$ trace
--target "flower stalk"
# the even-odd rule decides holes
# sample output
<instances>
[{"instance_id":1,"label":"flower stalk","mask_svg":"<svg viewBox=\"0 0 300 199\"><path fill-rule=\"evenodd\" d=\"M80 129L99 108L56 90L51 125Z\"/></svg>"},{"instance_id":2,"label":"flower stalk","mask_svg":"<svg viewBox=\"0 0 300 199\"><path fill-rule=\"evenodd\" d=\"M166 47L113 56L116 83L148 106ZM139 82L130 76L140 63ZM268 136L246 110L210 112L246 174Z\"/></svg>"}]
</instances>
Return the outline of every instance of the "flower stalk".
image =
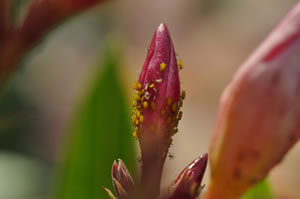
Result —
<instances>
[{"instance_id":1,"label":"flower stalk","mask_svg":"<svg viewBox=\"0 0 300 199\"><path fill-rule=\"evenodd\" d=\"M181 94L178 67L177 60L172 41L168 30L165 24L161 24L155 32L142 70L138 82L134 84L135 93L133 105L132 123L134 126L134 131L133 136L139 140L141 151L141 161L142 165L141 184L142 188L150 198L155 198L159 195L162 170L170 146L172 141L172 137L178 130L178 123L182 115L180 108L182 105L183 95Z\"/></svg>"}]
</instances>

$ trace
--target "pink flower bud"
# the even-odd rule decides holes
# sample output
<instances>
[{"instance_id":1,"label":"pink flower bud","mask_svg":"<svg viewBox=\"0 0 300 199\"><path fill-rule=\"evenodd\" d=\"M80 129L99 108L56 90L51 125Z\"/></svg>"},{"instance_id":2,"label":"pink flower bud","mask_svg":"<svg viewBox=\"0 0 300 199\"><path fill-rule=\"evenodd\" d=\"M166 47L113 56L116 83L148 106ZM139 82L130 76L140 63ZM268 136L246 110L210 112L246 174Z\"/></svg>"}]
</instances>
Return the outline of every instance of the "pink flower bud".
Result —
<instances>
[{"instance_id":1,"label":"pink flower bud","mask_svg":"<svg viewBox=\"0 0 300 199\"><path fill-rule=\"evenodd\" d=\"M170 190L170 194L169 199L193 199L197 198L201 190L201 184L206 168L208 155L206 154L204 155L199 157L189 164L180 174L172 186Z\"/></svg>"},{"instance_id":2,"label":"pink flower bud","mask_svg":"<svg viewBox=\"0 0 300 199\"><path fill-rule=\"evenodd\" d=\"M124 199L129 197L129 195L133 192L134 188L134 182L126 166L123 161L119 159L117 164L116 160L113 164L112 169L112 176L114 188L118 197L118 199Z\"/></svg>"},{"instance_id":3,"label":"pink flower bud","mask_svg":"<svg viewBox=\"0 0 300 199\"><path fill-rule=\"evenodd\" d=\"M142 188L149 198L156 198L159 194L161 174L162 170L170 145L172 141L171 137L178 131L177 128L178 122L181 118L183 114L179 110L182 105L182 101L185 96L185 92L180 93L180 84L178 70L178 65L182 66L181 61L177 62L176 55L169 32L165 24L161 24L155 32L143 67L139 79L135 84L135 93L133 105L132 123L135 129L133 135L139 139L141 150L142 172L141 180Z\"/></svg>"},{"instance_id":4,"label":"pink flower bud","mask_svg":"<svg viewBox=\"0 0 300 199\"><path fill-rule=\"evenodd\" d=\"M179 109L182 105L178 67L176 56L169 32L165 24L161 24L156 31L154 35L142 70L138 81L135 85L136 92L134 104L134 108L132 121L136 128L135 135L136 137L143 136L143 134L159 134L166 137L171 137L175 132L182 113L179 113Z\"/></svg>"},{"instance_id":5,"label":"pink flower bud","mask_svg":"<svg viewBox=\"0 0 300 199\"><path fill-rule=\"evenodd\" d=\"M280 162L289 149L299 140L300 136L300 25L300 4L298 4L275 29L266 40L242 66L224 92L222 97L216 125L214 129L210 147L211 182L206 199L233 198L237 198L242 194L251 186L264 179L271 169Z\"/></svg>"}]
</instances>

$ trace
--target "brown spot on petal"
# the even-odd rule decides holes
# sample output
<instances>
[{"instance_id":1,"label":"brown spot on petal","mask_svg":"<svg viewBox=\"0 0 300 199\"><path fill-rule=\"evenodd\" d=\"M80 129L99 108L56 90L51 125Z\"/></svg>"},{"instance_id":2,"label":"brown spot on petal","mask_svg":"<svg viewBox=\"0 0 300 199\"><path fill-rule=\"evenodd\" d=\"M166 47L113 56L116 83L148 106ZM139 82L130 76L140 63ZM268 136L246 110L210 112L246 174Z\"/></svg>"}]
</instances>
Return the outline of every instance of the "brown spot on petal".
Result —
<instances>
[{"instance_id":1,"label":"brown spot on petal","mask_svg":"<svg viewBox=\"0 0 300 199\"><path fill-rule=\"evenodd\" d=\"M253 150L253 152L252 150L250 154L253 159L258 159L260 155L259 151Z\"/></svg>"},{"instance_id":2,"label":"brown spot on petal","mask_svg":"<svg viewBox=\"0 0 300 199\"><path fill-rule=\"evenodd\" d=\"M242 176L241 171L239 168L235 168L233 174L233 179L236 180L240 180Z\"/></svg>"},{"instance_id":3,"label":"brown spot on petal","mask_svg":"<svg viewBox=\"0 0 300 199\"><path fill-rule=\"evenodd\" d=\"M245 158L245 153L241 151L239 153L238 151L237 158L238 162L243 162L244 161L246 157Z\"/></svg>"}]
</instances>

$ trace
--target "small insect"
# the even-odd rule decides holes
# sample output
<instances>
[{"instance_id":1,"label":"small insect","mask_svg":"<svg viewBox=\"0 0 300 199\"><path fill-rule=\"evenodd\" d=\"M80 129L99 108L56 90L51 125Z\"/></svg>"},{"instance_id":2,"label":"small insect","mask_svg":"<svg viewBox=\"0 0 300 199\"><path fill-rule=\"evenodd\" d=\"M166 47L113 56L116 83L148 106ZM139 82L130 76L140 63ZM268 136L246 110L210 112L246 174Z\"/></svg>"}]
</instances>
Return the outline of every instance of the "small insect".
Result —
<instances>
[{"instance_id":1,"label":"small insect","mask_svg":"<svg viewBox=\"0 0 300 199\"><path fill-rule=\"evenodd\" d=\"M151 84L150 84L149 88L154 88L155 84L153 83Z\"/></svg>"},{"instance_id":2,"label":"small insect","mask_svg":"<svg viewBox=\"0 0 300 199\"><path fill-rule=\"evenodd\" d=\"M199 194L201 194L206 185L205 184L201 186L200 186L199 190Z\"/></svg>"},{"instance_id":3,"label":"small insect","mask_svg":"<svg viewBox=\"0 0 300 199\"><path fill-rule=\"evenodd\" d=\"M182 100L184 100L186 96L186 91L182 90L182 92L181 96Z\"/></svg>"},{"instance_id":4,"label":"small insect","mask_svg":"<svg viewBox=\"0 0 300 199\"><path fill-rule=\"evenodd\" d=\"M147 90L149 85L149 83L147 83L145 87L145 90Z\"/></svg>"},{"instance_id":5,"label":"small insect","mask_svg":"<svg viewBox=\"0 0 300 199\"><path fill-rule=\"evenodd\" d=\"M162 82L162 79L156 79L155 81L158 83Z\"/></svg>"},{"instance_id":6,"label":"small insect","mask_svg":"<svg viewBox=\"0 0 300 199\"><path fill-rule=\"evenodd\" d=\"M169 152L168 156L172 161L175 157L174 154L170 153Z\"/></svg>"},{"instance_id":7,"label":"small insect","mask_svg":"<svg viewBox=\"0 0 300 199\"><path fill-rule=\"evenodd\" d=\"M178 118L176 119L181 120L182 118L183 112L181 111L179 111L178 116Z\"/></svg>"},{"instance_id":8,"label":"small insect","mask_svg":"<svg viewBox=\"0 0 300 199\"><path fill-rule=\"evenodd\" d=\"M137 160L138 163L142 163L142 158L140 157L138 157Z\"/></svg>"},{"instance_id":9,"label":"small insect","mask_svg":"<svg viewBox=\"0 0 300 199\"><path fill-rule=\"evenodd\" d=\"M178 67L181 71L183 69L183 65L182 60L178 60L177 65L178 63Z\"/></svg>"},{"instance_id":10,"label":"small insect","mask_svg":"<svg viewBox=\"0 0 300 199\"><path fill-rule=\"evenodd\" d=\"M146 91L144 97L145 95L145 99L148 100L150 99L151 95L148 91Z\"/></svg>"}]
</instances>

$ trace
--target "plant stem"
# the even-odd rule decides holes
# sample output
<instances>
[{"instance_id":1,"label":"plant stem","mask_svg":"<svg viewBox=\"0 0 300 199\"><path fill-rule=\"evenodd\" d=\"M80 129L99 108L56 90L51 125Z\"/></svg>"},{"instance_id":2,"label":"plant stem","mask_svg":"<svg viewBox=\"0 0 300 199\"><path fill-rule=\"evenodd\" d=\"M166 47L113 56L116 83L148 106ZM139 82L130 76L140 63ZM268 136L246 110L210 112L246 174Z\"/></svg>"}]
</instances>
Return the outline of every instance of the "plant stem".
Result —
<instances>
[{"instance_id":1,"label":"plant stem","mask_svg":"<svg viewBox=\"0 0 300 199\"><path fill-rule=\"evenodd\" d=\"M144 198L151 199L155 199L159 197L160 193L160 186L163 167L165 162L168 151L169 146L168 144L161 141L163 139L158 139L154 136L150 138L148 136L146 142L144 142L143 141L143 139L140 139L140 142L142 142L141 147L142 154L141 161L142 159L141 174L141 189L144 193ZM153 144L148 144L151 143Z\"/></svg>"}]
</instances>

